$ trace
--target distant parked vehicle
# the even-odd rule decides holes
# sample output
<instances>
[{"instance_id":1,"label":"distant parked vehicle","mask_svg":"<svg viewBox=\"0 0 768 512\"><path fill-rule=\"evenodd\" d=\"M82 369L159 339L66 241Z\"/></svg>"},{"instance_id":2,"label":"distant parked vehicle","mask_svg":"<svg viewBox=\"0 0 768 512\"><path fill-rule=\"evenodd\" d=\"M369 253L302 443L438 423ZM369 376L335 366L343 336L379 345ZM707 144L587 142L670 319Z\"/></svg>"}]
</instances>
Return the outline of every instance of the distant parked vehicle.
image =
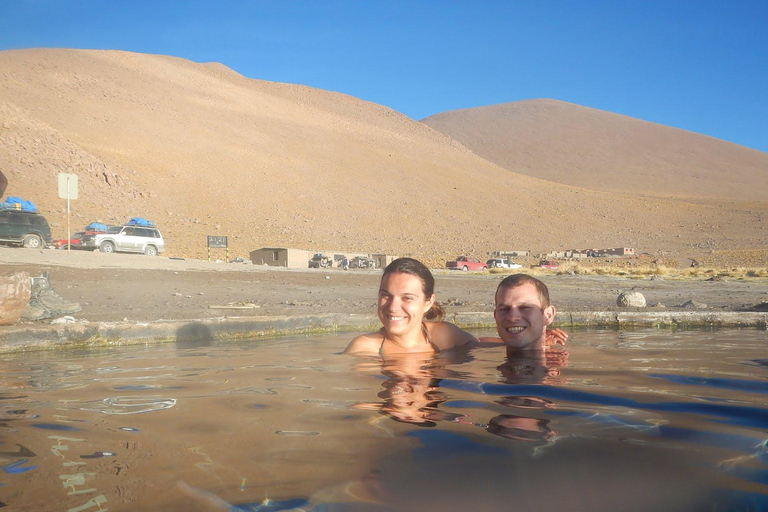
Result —
<instances>
[{"instance_id":1,"label":"distant parked vehicle","mask_svg":"<svg viewBox=\"0 0 768 512\"><path fill-rule=\"evenodd\" d=\"M43 248L47 244L51 243L51 232L49 224L42 214L25 211L2 210L0 213L0 242L17 245L29 248Z\"/></svg>"},{"instance_id":2,"label":"distant parked vehicle","mask_svg":"<svg viewBox=\"0 0 768 512\"><path fill-rule=\"evenodd\" d=\"M538 267L544 269L555 269L559 268L559 264L557 261L553 260L541 260L537 266Z\"/></svg>"},{"instance_id":3,"label":"distant parked vehicle","mask_svg":"<svg viewBox=\"0 0 768 512\"><path fill-rule=\"evenodd\" d=\"M38 213L37 207L30 201L17 197L7 197L5 201L0 204L0 243L6 243L18 245L29 248L42 248L51 242L51 234L50 227L45 217Z\"/></svg>"},{"instance_id":4,"label":"distant parked vehicle","mask_svg":"<svg viewBox=\"0 0 768 512\"><path fill-rule=\"evenodd\" d=\"M85 231L74 233L68 242L66 239L56 239L52 241L52 245L56 248L65 250L69 248L74 249L88 249L82 245L82 236L108 232L109 227L107 225L99 223L92 223L85 226Z\"/></svg>"},{"instance_id":5,"label":"distant parked vehicle","mask_svg":"<svg viewBox=\"0 0 768 512\"><path fill-rule=\"evenodd\" d=\"M317 253L309 260L308 264L309 268L328 268L332 267L333 263L333 257L319 253Z\"/></svg>"},{"instance_id":6,"label":"distant parked vehicle","mask_svg":"<svg viewBox=\"0 0 768 512\"><path fill-rule=\"evenodd\" d=\"M360 269L369 268L375 268L375 262L372 258L361 256L355 256L350 262L350 268L362 268Z\"/></svg>"},{"instance_id":7,"label":"distant parked vehicle","mask_svg":"<svg viewBox=\"0 0 768 512\"><path fill-rule=\"evenodd\" d=\"M446 262L446 268L451 269L456 269L464 271L475 270L487 270L487 264L474 257L468 256L458 256L455 260Z\"/></svg>"},{"instance_id":8,"label":"distant parked vehicle","mask_svg":"<svg viewBox=\"0 0 768 512\"><path fill-rule=\"evenodd\" d=\"M81 247L93 250L98 249L102 252L108 253L119 252L132 252L155 256L163 252L165 248L164 240L159 230L155 228L132 226L116 226L108 228L107 233L84 234L81 240Z\"/></svg>"},{"instance_id":9,"label":"distant parked vehicle","mask_svg":"<svg viewBox=\"0 0 768 512\"><path fill-rule=\"evenodd\" d=\"M486 265L490 268L500 268L513 269L522 268L522 265L515 263L508 259L494 258L487 260Z\"/></svg>"},{"instance_id":10,"label":"distant parked vehicle","mask_svg":"<svg viewBox=\"0 0 768 512\"><path fill-rule=\"evenodd\" d=\"M75 232L69 240L65 239L56 239L52 240L52 245L57 249L63 249L65 250L69 247L73 249L77 249L81 248L81 242L82 236L86 233L82 232Z\"/></svg>"}]
</instances>

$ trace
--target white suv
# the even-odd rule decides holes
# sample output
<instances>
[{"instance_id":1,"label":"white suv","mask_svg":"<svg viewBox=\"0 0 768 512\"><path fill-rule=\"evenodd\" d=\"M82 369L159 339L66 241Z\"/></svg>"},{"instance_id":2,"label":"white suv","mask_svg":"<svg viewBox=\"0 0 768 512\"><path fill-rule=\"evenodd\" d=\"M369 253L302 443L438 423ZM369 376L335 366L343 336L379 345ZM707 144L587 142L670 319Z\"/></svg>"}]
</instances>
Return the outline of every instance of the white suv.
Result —
<instances>
[{"instance_id":1,"label":"white suv","mask_svg":"<svg viewBox=\"0 0 768 512\"><path fill-rule=\"evenodd\" d=\"M108 253L117 252L132 252L155 256L163 252L165 248L164 240L160 231L155 228L135 226L116 226L109 228L106 233L97 233L84 235L81 242L81 247L94 250L98 248L102 252Z\"/></svg>"},{"instance_id":2,"label":"white suv","mask_svg":"<svg viewBox=\"0 0 768 512\"><path fill-rule=\"evenodd\" d=\"M515 263L508 259L496 258L492 259L489 259L486 263L489 268L502 268L513 269L522 268L522 265Z\"/></svg>"}]
</instances>

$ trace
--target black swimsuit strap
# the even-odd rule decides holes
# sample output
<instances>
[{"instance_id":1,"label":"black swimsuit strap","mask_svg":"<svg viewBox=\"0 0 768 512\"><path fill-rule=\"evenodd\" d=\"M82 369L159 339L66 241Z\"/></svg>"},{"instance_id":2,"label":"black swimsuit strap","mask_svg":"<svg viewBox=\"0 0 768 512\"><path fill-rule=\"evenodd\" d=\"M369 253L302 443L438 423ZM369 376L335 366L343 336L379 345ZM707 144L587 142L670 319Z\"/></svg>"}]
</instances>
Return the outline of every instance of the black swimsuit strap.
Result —
<instances>
[{"instance_id":1,"label":"black swimsuit strap","mask_svg":"<svg viewBox=\"0 0 768 512\"><path fill-rule=\"evenodd\" d=\"M440 350L439 348L432 340L425 322L422 322L422 332L427 342L431 345L435 352L439 352ZM386 331L384 331L379 351L379 354L382 354L383 352L384 345L386 341Z\"/></svg>"}]
</instances>

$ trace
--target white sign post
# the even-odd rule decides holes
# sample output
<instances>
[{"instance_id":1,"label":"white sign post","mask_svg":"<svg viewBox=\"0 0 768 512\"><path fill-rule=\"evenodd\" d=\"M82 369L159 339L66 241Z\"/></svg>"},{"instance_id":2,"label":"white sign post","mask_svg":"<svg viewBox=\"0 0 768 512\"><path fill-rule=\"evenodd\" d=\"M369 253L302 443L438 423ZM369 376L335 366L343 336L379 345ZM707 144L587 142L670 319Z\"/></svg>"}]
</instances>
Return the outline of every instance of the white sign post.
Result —
<instances>
[{"instance_id":1,"label":"white sign post","mask_svg":"<svg viewBox=\"0 0 768 512\"><path fill-rule=\"evenodd\" d=\"M58 175L58 194L60 198L67 199L67 247L68 255L71 249L70 244L71 237L70 230L70 199L78 199L78 179L76 174L60 173Z\"/></svg>"}]
</instances>

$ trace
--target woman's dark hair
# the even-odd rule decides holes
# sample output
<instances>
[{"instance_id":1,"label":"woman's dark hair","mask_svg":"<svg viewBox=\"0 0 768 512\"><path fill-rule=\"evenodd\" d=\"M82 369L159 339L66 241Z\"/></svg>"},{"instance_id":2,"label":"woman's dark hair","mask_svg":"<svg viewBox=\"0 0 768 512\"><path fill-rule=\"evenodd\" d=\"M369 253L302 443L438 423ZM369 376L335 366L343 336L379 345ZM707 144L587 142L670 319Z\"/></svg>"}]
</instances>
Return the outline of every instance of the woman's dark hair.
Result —
<instances>
[{"instance_id":1,"label":"woman's dark hair","mask_svg":"<svg viewBox=\"0 0 768 512\"><path fill-rule=\"evenodd\" d=\"M382 277L382 282L387 275L394 273L403 273L412 275L420 279L422 283L422 290L427 298L431 297L434 293L434 278L428 268L422 263L414 258L397 258L389 264L384 270ZM445 318L445 313L441 306L435 302L427 313L425 314L424 319L428 321L437 322L441 321Z\"/></svg>"}]
</instances>

